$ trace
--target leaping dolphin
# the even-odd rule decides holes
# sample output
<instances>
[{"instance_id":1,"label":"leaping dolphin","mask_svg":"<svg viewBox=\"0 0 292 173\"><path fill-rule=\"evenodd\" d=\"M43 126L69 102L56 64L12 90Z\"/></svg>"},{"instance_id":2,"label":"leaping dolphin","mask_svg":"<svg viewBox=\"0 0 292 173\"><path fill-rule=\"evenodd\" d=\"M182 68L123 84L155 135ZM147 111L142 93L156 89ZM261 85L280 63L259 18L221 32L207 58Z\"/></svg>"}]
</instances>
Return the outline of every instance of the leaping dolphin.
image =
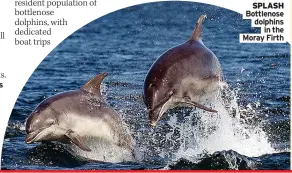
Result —
<instances>
[{"instance_id":1,"label":"leaping dolphin","mask_svg":"<svg viewBox=\"0 0 292 173\"><path fill-rule=\"evenodd\" d=\"M201 35L202 29L202 24L206 17L206 15L201 15L197 22L194 30L190 38L184 43L174 47L168 50L159 57L150 68L144 82L144 102L149 112L150 125L154 126L165 112L169 109L182 105L196 107L209 112L217 112L217 111L203 104L208 100L212 100L219 89L219 82L223 80L223 77L220 63L214 53L203 44Z\"/></svg>"},{"instance_id":2,"label":"leaping dolphin","mask_svg":"<svg viewBox=\"0 0 292 173\"><path fill-rule=\"evenodd\" d=\"M109 106L105 102L100 92L100 86L107 73L101 73L90 80L83 86L77 90L65 92L52 96L40 103L37 107L29 116L26 122L26 135L25 142L29 144L30 143L44 141L57 141L66 144L72 144L78 146L82 152L90 153L91 149L98 150L94 157L101 161L109 161L113 162L126 161L132 161L134 156L133 149L133 141L131 136L123 125L119 115ZM120 160L109 158L108 152L113 157L119 156ZM129 157L128 158L121 155L126 152Z\"/></svg>"}]
</instances>

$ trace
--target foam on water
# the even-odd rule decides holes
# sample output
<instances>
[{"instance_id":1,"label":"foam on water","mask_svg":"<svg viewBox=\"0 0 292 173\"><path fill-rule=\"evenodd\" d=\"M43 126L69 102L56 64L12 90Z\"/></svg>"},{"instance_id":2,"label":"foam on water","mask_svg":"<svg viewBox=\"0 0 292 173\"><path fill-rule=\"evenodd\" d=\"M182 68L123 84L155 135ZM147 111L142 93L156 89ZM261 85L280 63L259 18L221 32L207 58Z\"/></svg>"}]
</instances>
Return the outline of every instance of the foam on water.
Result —
<instances>
[{"instance_id":1,"label":"foam on water","mask_svg":"<svg viewBox=\"0 0 292 173\"><path fill-rule=\"evenodd\" d=\"M233 150L241 154L252 157L275 152L275 151L271 146L265 133L261 128L260 124L255 124L251 125L245 122L245 118L253 118L242 113L248 111L253 113L257 112L248 107L249 110L239 107L236 96L236 94L229 89L228 86L223 86L226 93L225 98L221 98L215 102L215 106L218 112L218 115L213 116L200 110L191 114L191 116L199 116L202 123L199 126L191 128L193 136L188 138L191 140L196 140L197 145L194 147L190 146L186 147L181 147L176 156L181 157L187 154L198 154L203 151L210 153L217 151L228 150ZM205 130L212 127L216 129L209 133ZM251 114L251 116L258 116L255 114ZM203 136L199 134L202 133L203 128ZM181 131L181 133L186 133L185 131ZM185 124L183 125L189 126L191 125ZM201 126L205 128L199 127Z\"/></svg>"},{"instance_id":2,"label":"foam on water","mask_svg":"<svg viewBox=\"0 0 292 173\"><path fill-rule=\"evenodd\" d=\"M243 155L252 157L275 152L268 140L266 133L262 129L260 123L249 123L252 119L257 117L256 111L250 107L246 108L240 107L237 100L236 93L230 89L227 85L223 85L221 91L220 97L211 103L218 112L219 113L210 113L198 109L196 110L192 109L189 113L186 109L176 113L172 112L164 116L170 116L166 123L168 127L168 131L164 133L165 129L165 125L158 130L150 130L148 135L152 138L150 143L146 141L145 136L141 136L136 140L145 140L144 144L148 143L148 146L142 146L141 152L142 151L148 152L149 148L154 147L158 156L164 158L170 158L175 161L180 158L184 158L195 161L203 155L206 154L211 154L217 151L229 150L233 150Z\"/></svg>"}]
</instances>

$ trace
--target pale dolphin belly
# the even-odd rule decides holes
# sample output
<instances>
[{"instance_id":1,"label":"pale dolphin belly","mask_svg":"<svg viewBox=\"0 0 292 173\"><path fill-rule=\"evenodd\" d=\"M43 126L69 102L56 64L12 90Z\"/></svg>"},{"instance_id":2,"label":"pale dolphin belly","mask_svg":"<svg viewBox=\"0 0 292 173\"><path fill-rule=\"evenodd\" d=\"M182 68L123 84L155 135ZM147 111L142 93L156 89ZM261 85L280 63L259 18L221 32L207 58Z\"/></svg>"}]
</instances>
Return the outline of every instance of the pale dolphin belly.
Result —
<instances>
[{"instance_id":1,"label":"pale dolphin belly","mask_svg":"<svg viewBox=\"0 0 292 173\"><path fill-rule=\"evenodd\" d=\"M90 147L92 151L88 152L80 149L80 148L75 145L64 145L67 147L65 147L72 155L86 159L97 161L112 162L114 163L123 162L135 161L135 159L133 151L117 145L114 143L103 138L85 137L83 139L86 144L86 145Z\"/></svg>"},{"instance_id":2,"label":"pale dolphin belly","mask_svg":"<svg viewBox=\"0 0 292 173\"><path fill-rule=\"evenodd\" d=\"M133 161L135 160L133 150L124 146L120 145L120 143L123 143L121 135L130 135L118 124L112 128L113 125L106 122L103 118L99 118L95 117L91 118L86 117L82 118L82 116L70 115L70 120L67 122L73 131L77 133L82 139L82 140L92 151L88 152L88 151L81 150L78 146L74 145L65 145L67 150L73 155L86 159L95 160L95 161L116 162ZM104 117L108 117L105 114Z\"/></svg>"},{"instance_id":3,"label":"pale dolphin belly","mask_svg":"<svg viewBox=\"0 0 292 173\"><path fill-rule=\"evenodd\" d=\"M70 128L77 133L78 133L79 136L84 137L99 137L104 138L111 141L115 142L115 135L113 129L113 127L109 127L111 126L101 118L96 118L94 117L92 118L77 116L72 115L70 119ZM105 117L108 115L104 115Z\"/></svg>"}]
</instances>

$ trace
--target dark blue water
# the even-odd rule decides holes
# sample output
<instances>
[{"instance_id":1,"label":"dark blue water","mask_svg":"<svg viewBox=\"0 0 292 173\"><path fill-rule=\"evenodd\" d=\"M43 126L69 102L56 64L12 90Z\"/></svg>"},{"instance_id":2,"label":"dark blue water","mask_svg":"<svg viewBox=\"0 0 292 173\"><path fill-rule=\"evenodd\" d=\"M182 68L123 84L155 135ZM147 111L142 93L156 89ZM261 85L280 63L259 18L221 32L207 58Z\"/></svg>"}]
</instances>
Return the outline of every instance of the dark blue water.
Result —
<instances>
[{"instance_id":1,"label":"dark blue water","mask_svg":"<svg viewBox=\"0 0 292 173\"><path fill-rule=\"evenodd\" d=\"M109 14L84 26L67 38L51 52L37 68L24 87L16 103L11 115L5 135L1 164L3 169L163 169L290 169L290 44L239 44L239 34L260 32L259 28L250 28L250 20L242 20L242 15L231 11L213 6L188 2L160 2L131 7ZM136 141L136 147L141 159L135 163L121 163L117 164L83 161L76 159L60 146L53 144L35 144L29 145L24 143L24 122L33 109L43 100L57 93L78 88L92 77L101 72L108 72L109 76L105 80L103 86L103 93L107 101L122 117L131 130L132 135ZM203 116L194 109L184 108L169 112L159 123L157 127L153 129L149 128L145 106L142 100L142 88L145 75L156 58L166 50L187 40L192 32L197 19L202 14L207 14L203 29L203 41L217 56L222 66L226 83L229 85L226 99L234 110L219 117L215 118Z\"/></svg>"}]
</instances>

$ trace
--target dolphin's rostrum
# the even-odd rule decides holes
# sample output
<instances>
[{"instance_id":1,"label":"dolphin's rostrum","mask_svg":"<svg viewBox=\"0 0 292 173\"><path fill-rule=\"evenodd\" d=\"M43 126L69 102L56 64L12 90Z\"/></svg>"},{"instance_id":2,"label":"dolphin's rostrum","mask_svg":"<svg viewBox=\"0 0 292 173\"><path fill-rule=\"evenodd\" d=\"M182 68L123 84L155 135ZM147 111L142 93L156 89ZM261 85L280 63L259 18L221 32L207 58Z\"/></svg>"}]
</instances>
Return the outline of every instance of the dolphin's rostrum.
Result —
<instances>
[{"instance_id":1,"label":"dolphin's rostrum","mask_svg":"<svg viewBox=\"0 0 292 173\"><path fill-rule=\"evenodd\" d=\"M52 96L40 103L37 107L29 116L26 122L26 135L25 142L30 143L44 141L57 141L66 144L74 144L84 151L89 152L96 146L101 146L100 151L107 147L107 152L112 145L116 152L118 148L128 152L130 156L133 156L133 143L132 138L123 125L119 115L110 107L106 104L100 93L100 84L107 74L105 73L101 73L90 80L83 86L77 90L65 92ZM112 159L107 159L103 150L97 153L103 153L99 158L103 161L112 161ZM94 141L93 145L86 141Z\"/></svg>"},{"instance_id":2,"label":"dolphin's rostrum","mask_svg":"<svg viewBox=\"0 0 292 173\"><path fill-rule=\"evenodd\" d=\"M144 102L146 105L149 112L150 125L154 126L165 112L169 109L182 105L196 107L209 112L217 112L217 111L205 105L206 102L214 99L219 90L219 83L223 78L221 66L217 58L211 50L210 50L203 44L201 36L202 30L202 24L206 17L206 15L201 15L198 20L191 36L185 43L174 47L168 50L160 56L150 68L144 82Z\"/></svg>"}]
</instances>

